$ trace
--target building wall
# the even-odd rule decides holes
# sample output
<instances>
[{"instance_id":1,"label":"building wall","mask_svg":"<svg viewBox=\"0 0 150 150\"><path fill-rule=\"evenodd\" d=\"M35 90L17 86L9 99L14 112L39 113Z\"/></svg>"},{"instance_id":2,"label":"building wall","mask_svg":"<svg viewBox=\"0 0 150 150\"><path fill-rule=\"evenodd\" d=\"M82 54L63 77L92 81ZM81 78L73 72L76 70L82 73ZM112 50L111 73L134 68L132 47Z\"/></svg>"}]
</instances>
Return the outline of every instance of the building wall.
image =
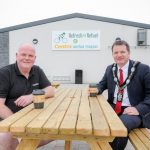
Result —
<instances>
[{"instance_id":1,"label":"building wall","mask_svg":"<svg viewBox=\"0 0 150 150\"><path fill-rule=\"evenodd\" d=\"M3 33L0 33L0 68L4 66L9 64L9 33L7 32Z\"/></svg>"},{"instance_id":2,"label":"building wall","mask_svg":"<svg viewBox=\"0 0 150 150\"><path fill-rule=\"evenodd\" d=\"M20 44L28 42L31 43L34 38L38 39L38 44L34 45L37 53L37 57L36 64L41 66L46 73L50 80L52 80L56 77L70 77L71 81L68 82L73 83L75 82L75 69L83 69L83 83L87 83L98 82L102 77L104 73L106 66L113 63L112 55L111 50L111 46L114 41L116 37L120 37L121 39L125 40L130 44L131 48L131 58L145 63L150 64L150 58L149 60L150 52L150 47L137 47L137 27L134 27L105 22L91 20L79 18L71 18L73 19L64 20L32 27L18 30L10 32L10 55L9 59L11 63L15 61L15 53ZM78 30L82 31L89 30L100 30L100 50L94 51L90 50L84 51L83 50L79 51L75 51L69 50L65 51L60 51L52 50L52 31L57 31L60 30L64 31L69 30Z\"/></svg>"}]
</instances>

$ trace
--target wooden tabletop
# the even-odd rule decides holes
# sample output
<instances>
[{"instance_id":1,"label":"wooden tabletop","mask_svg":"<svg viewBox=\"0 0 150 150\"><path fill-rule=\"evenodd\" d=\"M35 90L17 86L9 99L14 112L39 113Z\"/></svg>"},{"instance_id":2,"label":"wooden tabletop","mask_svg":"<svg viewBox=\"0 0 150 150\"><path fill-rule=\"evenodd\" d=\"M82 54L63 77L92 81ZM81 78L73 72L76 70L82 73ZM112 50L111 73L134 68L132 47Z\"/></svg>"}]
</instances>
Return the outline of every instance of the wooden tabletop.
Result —
<instances>
[{"instance_id":1,"label":"wooden tabletop","mask_svg":"<svg viewBox=\"0 0 150 150\"><path fill-rule=\"evenodd\" d=\"M24 138L39 139L55 139L74 140L95 141L104 140L111 141L115 137L122 137L127 136L127 130L119 118L103 96L101 95L94 97L88 97L88 92L87 88L72 87L68 88L63 88L59 87L56 92L55 97L47 99L44 104L44 109L34 109L33 103L6 119L0 122L0 132L11 132L15 136Z\"/></svg>"}]
</instances>

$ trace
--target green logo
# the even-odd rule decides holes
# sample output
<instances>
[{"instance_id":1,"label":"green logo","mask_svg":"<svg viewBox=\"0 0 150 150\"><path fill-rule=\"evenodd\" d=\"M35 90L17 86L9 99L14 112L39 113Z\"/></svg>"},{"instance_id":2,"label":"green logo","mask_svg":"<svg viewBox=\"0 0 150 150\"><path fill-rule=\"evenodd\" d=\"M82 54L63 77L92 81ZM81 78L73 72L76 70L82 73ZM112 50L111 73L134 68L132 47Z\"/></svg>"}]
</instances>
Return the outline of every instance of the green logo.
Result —
<instances>
[{"instance_id":1,"label":"green logo","mask_svg":"<svg viewBox=\"0 0 150 150\"><path fill-rule=\"evenodd\" d=\"M78 43L78 41L79 40L75 39L73 41L74 44Z\"/></svg>"}]
</instances>

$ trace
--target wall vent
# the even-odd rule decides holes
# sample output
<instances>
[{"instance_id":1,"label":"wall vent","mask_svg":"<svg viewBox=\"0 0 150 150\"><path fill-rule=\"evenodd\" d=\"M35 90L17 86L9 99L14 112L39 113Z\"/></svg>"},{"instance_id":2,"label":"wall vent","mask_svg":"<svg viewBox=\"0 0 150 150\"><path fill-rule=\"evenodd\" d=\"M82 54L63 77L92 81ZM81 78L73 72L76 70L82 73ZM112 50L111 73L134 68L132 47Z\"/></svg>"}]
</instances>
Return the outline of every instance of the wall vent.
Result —
<instances>
[{"instance_id":1,"label":"wall vent","mask_svg":"<svg viewBox=\"0 0 150 150\"><path fill-rule=\"evenodd\" d=\"M138 29L137 32L137 45L140 46L146 46L147 44L147 30L145 29Z\"/></svg>"}]
</instances>

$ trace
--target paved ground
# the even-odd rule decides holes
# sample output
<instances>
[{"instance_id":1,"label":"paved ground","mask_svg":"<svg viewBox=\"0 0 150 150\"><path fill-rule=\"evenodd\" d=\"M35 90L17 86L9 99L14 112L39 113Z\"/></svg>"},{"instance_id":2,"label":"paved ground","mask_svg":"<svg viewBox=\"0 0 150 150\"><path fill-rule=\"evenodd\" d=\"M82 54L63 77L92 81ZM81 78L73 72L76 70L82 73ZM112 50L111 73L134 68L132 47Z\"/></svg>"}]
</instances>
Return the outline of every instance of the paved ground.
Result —
<instances>
[{"instance_id":1,"label":"paved ground","mask_svg":"<svg viewBox=\"0 0 150 150\"><path fill-rule=\"evenodd\" d=\"M37 149L38 150L64 150L64 141L60 140L56 140L58 141L54 141L42 147ZM73 141L72 143L72 147L71 150L90 150L90 148L86 142ZM125 150L134 150L134 149L129 141L128 144Z\"/></svg>"}]
</instances>

